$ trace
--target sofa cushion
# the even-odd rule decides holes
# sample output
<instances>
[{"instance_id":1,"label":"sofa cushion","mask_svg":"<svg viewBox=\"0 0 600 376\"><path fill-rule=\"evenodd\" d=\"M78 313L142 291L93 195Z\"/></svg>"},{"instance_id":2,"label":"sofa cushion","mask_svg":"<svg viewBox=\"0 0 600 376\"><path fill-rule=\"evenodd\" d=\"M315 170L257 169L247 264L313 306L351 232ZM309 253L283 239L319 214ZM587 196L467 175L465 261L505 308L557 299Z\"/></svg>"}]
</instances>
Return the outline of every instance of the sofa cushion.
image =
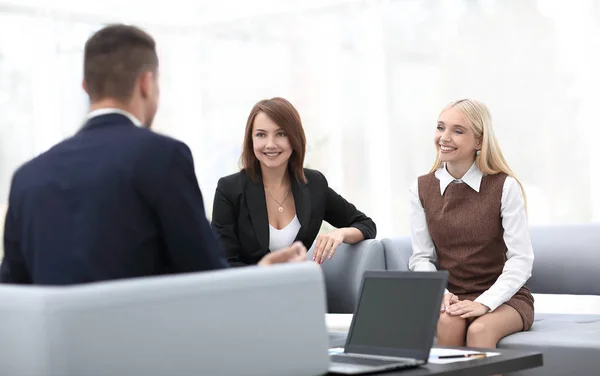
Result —
<instances>
[{"instance_id":1,"label":"sofa cushion","mask_svg":"<svg viewBox=\"0 0 600 376\"><path fill-rule=\"evenodd\" d=\"M600 352L600 315L557 314L545 314L541 313L536 315L534 323L532 327L529 331L516 333L505 338L499 343L501 347L513 346L546 347L569 347L581 349L584 348L597 348Z\"/></svg>"},{"instance_id":2,"label":"sofa cushion","mask_svg":"<svg viewBox=\"0 0 600 376\"><path fill-rule=\"evenodd\" d=\"M600 315L554 314L537 314L532 328L528 331L517 333L506 337L498 343L499 348L541 351L544 355L544 367L516 373L513 375L567 375L571 374L584 375L597 375L600 367Z\"/></svg>"}]
</instances>

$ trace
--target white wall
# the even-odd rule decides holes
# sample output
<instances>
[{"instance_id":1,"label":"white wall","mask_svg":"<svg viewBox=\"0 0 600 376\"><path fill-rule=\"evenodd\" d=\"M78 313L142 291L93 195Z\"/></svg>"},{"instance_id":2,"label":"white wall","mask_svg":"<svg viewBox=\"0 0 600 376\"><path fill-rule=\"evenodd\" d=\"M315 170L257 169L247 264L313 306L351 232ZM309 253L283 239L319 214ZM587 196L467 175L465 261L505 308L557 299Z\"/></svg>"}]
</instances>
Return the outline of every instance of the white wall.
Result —
<instances>
[{"instance_id":1,"label":"white wall","mask_svg":"<svg viewBox=\"0 0 600 376\"><path fill-rule=\"evenodd\" d=\"M407 232L407 188L417 176L427 172L433 160L432 137L438 112L447 102L466 96L485 101L492 110L497 134L506 157L527 188L531 224L600 221L600 173L595 152L598 104L600 33L599 0L569 2L521 0L492 1L390 0L320 2L315 0L300 9L293 1L252 7L231 1L174 2L162 16L140 20L157 39L161 61L162 101L155 129L187 141L195 154L198 176L209 213L217 179L236 170L245 121L253 104L262 97L285 96L297 106L303 118L309 142L308 165L324 171L331 186L376 220L380 237ZM0 202L6 201L11 173L20 164L78 129L87 103L80 87L82 49L85 39L105 21L128 21L142 3L152 16L157 10L138 0L132 0L119 18L102 13L102 9L114 9L96 2L58 3L49 13L25 12L23 7L36 10L41 2L14 2L0 1Z\"/></svg>"}]
</instances>

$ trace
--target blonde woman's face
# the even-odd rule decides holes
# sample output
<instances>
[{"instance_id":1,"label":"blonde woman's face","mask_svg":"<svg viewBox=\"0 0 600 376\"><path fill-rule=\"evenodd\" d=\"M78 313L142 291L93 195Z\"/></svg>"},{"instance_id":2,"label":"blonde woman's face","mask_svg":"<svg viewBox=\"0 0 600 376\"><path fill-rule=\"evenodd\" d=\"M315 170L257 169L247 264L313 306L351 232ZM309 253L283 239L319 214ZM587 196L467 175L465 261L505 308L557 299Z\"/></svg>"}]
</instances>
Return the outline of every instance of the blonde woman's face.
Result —
<instances>
[{"instance_id":1,"label":"blonde woman's face","mask_svg":"<svg viewBox=\"0 0 600 376\"><path fill-rule=\"evenodd\" d=\"M462 114L456 109L451 107L442 112L439 117L434 139L436 149L442 162L460 163L473 162L475 158L476 152L480 147L480 140L476 139L475 135L472 129L466 122Z\"/></svg>"}]
</instances>

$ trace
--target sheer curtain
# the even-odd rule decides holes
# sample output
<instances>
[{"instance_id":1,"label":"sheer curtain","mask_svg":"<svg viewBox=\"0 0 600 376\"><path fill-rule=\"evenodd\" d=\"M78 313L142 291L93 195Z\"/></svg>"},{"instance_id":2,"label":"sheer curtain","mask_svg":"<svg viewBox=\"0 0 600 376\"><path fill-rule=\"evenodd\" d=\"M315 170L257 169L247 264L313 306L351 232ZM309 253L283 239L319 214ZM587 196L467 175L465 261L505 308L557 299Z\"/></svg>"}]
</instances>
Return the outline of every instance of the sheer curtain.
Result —
<instances>
[{"instance_id":1,"label":"sheer curtain","mask_svg":"<svg viewBox=\"0 0 600 376\"><path fill-rule=\"evenodd\" d=\"M229 7L209 8L211 1L200 2L213 12L196 24L188 2L180 8L175 0L169 11L174 15L184 12L185 28L167 17L138 22L156 37L161 63L162 98L154 129L186 141L194 153L197 173L209 216L217 178L236 172L246 118L253 104L264 97L284 96L294 103L302 115L308 139L307 166L321 170L335 190L375 219L381 237L408 233L407 190L412 180L428 171L434 158L433 137L437 115L446 102L468 96L484 101L492 109L497 137L506 157L528 192L530 224L600 221L600 172L594 151L599 96L600 0L570 2L522 0L421 1L417 0L311 1L302 6L256 7L246 13L227 11L241 6L239 2L228 0ZM105 22L128 21L117 14L93 17L63 8L60 13L16 12L0 5L0 202L5 203L12 173L22 163L79 129L87 108L86 98L80 87L82 51L84 40Z\"/></svg>"}]
</instances>

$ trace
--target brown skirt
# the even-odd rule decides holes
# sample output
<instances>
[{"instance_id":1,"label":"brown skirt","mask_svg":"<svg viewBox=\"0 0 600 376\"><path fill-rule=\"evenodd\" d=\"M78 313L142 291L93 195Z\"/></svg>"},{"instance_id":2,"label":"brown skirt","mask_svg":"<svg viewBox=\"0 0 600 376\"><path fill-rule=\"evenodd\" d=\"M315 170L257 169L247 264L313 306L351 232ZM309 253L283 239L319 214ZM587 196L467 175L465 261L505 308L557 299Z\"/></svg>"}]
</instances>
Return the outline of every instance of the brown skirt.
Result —
<instances>
[{"instance_id":1,"label":"brown skirt","mask_svg":"<svg viewBox=\"0 0 600 376\"><path fill-rule=\"evenodd\" d=\"M529 290L525 285L511 298L505 303L515 309L521 316L523 323L523 331L529 330L533 323L534 319L534 299ZM481 294L457 294L460 300L469 300L473 301Z\"/></svg>"}]
</instances>

